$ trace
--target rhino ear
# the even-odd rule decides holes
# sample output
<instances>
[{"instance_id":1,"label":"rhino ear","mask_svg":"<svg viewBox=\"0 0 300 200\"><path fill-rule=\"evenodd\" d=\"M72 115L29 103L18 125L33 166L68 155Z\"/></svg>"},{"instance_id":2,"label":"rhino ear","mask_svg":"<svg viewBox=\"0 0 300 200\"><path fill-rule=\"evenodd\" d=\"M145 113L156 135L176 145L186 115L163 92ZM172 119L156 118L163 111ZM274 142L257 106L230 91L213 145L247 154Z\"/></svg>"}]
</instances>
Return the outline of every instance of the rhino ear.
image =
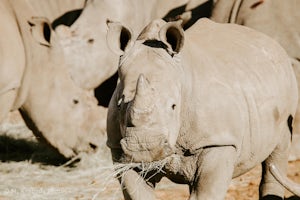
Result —
<instances>
[{"instance_id":1,"label":"rhino ear","mask_svg":"<svg viewBox=\"0 0 300 200\"><path fill-rule=\"evenodd\" d=\"M115 54L120 55L124 54L124 53L126 49L127 48L132 45L132 34L131 30L125 27L120 23L118 22L114 22L107 20L108 31L107 32L107 36L106 38L108 46Z\"/></svg>"},{"instance_id":2,"label":"rhino ear","mask_svg":"<svg viewBox=\"0 0 300 200\"><path fill-rule=\"evenodd\" d=\"M42 17L32 17L31 20L27 21L30 26L31 33L34 39L42 45L49 47L50 47L50 41L52 30L50 21L46 18Z\"/></svg>"},{"instance_id":3,"label":"rhino ear","mask_svg":"<svg viewBox=\"0 0 300 200\"><path fill-rule=\"evenodd\" d=\"M183 46L184 42L184 33L181 23L182 25L182 20L177 20L179 21L169 22L163 26L159 32L159 36L161 41L165 43L168 47L168 52L173 54L175 53L179 53Z\"/></svg>"}]
</instances>

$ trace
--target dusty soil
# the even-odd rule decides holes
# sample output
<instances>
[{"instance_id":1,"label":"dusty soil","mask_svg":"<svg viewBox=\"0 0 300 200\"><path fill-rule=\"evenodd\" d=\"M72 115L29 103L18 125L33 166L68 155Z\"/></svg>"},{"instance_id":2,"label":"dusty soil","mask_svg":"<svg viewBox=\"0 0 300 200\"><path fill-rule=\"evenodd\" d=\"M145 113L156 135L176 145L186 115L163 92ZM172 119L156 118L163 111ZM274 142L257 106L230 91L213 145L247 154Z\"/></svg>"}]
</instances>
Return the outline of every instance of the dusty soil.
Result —
<instances>
[{"instance_id":1,"label":"dusty soil","mask_svg":"<svg viewBox=\"0 0 300 200\"><path fill-rule=\"evenodd\" d=\"M32 134L21 121L18 114L12 114L8 120L0 126L0 200L92 200L96 199L119 200L123 200L118 182L115 180L110 157L109 152L103 142L103 148L93 155L79 155L80 163L75 160L67 162L59 156L41 144L37 142ZM233 180L227 193L226 200L258 200L258 188L261 170L258 166L246 174ZM172 183L166 179L164 179L158 186L156 192L156 196L158 200L188 199L188 188L184 185L179 185ZM291 179L300 183L300 160L289 162L289 168L288 175ZM288 192L285 193L288 200L299 200L299 198L295 198Z\"/></svg>"},{"instance_id":2,"label":"dusty soil","mask_svg":"<svg viewBox=\"0 0 300 200\"><path fill-rule=\"evenodd\" d=\"M258 200L258 185L259 187L261 169L259 165L257 167L242 176L239 177L232 180L230 187L227 193L226 200ZM188 199L189 194L188 193L188 188L185 186L177 185L169 183L169 181L164 180L165 183L168 183L164 186L161 186L157 192L157 199L161 200L170 199L168 200L175 199ZM288 176L293 180L300 183L300 161L295 161L289 162L289 167ZM287 191L286 192L286 199L291 200L300 200L300 198L297 198Z\"/></svg>"}]
</instances>

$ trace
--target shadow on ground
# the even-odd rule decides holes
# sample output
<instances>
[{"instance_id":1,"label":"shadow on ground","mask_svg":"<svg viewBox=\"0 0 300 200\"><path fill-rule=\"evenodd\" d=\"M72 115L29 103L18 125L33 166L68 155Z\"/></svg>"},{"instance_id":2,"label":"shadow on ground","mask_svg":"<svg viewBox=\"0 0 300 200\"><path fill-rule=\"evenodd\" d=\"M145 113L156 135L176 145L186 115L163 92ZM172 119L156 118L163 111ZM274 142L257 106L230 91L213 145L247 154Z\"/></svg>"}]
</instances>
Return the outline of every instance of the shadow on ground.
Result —
<instances>
[{"instance_id":1,"label":"shadow on ground","mask_svg":"<svg viewBox=\"0 0 300 200\"><path fill-rule=\"evenodd\" d=\"M10 136L4 135L0 135L0 161L3 162L9 162L13 161L17 162L24 161L28 161L32 163L39 163L47 165L60 165L66 162L67 161L63 156L59 155L56 151L51 149L45 145L36 141L32 141L24 139L17 139Z\"/></svg>"},{"instance_id":2,"label":"shadow on ground","mask_svg":"<svg viewBox=\"0 0 300 200\"><path fill-rule=\"evenodd\" d=\"M292 196L288 198L285 198L285 200L300 200L300 197L294 196Z\"/></svg>"}]
</instances>

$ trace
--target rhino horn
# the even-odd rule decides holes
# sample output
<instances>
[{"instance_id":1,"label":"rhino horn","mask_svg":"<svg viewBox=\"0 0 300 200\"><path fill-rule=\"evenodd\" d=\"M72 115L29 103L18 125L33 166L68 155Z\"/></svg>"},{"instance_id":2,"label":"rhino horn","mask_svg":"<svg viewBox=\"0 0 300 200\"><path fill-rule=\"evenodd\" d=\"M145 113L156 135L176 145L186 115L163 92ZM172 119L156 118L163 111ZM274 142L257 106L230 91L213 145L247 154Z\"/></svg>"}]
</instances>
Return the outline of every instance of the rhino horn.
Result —
<instances>
[{"instance_id":1,"label":"rhino horn","mask_svg":"<svg viewBox=\"0 0 300 200\"><path fill-rule=\"evenodd\" d=\"M154 106L154 91L152 87L151 89L149 82L145 77L143 74L140 74L137 82L136 91L133 102L132 103L132 107L133 114L143 114L150 113L152 110Z\"/></svg>"}]
</instances>

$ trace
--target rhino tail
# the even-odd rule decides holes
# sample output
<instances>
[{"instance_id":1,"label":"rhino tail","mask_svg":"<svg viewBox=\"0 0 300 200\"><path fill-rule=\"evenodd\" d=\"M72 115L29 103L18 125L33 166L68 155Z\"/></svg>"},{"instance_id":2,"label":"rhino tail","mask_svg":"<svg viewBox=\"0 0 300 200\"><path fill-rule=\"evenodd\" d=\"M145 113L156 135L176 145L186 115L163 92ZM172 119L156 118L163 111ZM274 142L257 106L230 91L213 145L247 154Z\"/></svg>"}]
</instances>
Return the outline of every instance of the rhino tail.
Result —
<instances>
[{"instance_id":1,"label":"rhino tail","mask_svg":"<svg viewBox=\"0 0 300 200\"><path fill-rule=\"evenodd\" d=\"M300 197L300 184L296 183L292 181L286 176L283 175L274 164L271 163L269 166L269 169L271 173L278 182L288 190L295 195L299 197Z\"/></svg>"}]
</instances>

